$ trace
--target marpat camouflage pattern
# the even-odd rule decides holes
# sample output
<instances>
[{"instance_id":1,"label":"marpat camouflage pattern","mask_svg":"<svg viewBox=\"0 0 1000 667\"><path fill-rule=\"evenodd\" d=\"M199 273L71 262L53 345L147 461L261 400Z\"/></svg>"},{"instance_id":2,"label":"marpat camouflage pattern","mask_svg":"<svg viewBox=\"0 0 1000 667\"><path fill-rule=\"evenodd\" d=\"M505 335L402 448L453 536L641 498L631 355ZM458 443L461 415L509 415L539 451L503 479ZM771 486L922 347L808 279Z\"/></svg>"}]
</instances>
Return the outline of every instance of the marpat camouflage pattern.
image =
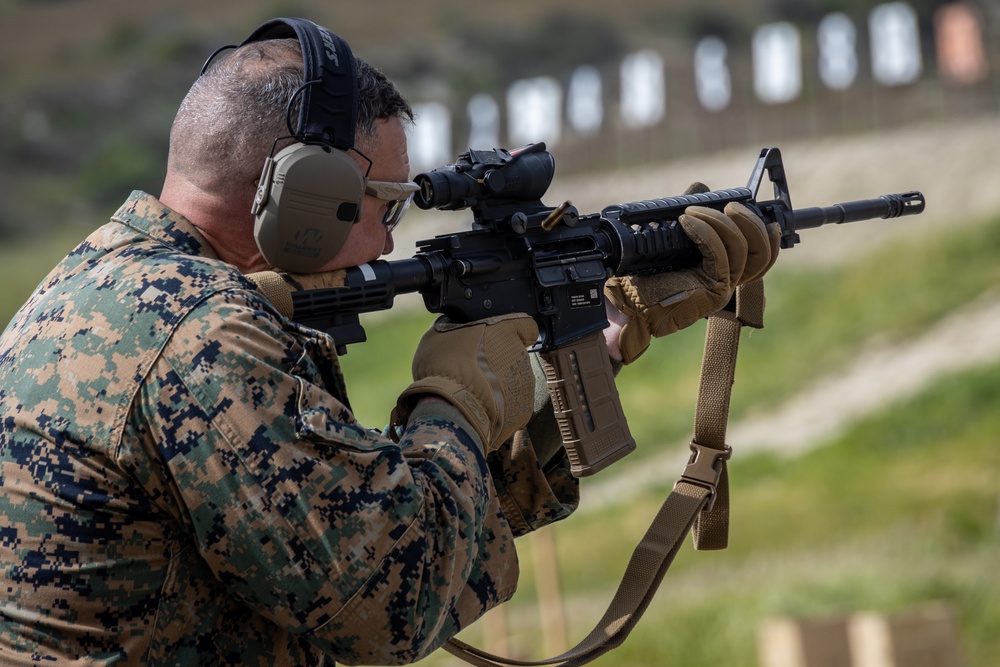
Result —
<instances>
[{"instance_id":1,"label":"marpat camouflage pattern","mask_svg":"<svg viewBox=\"0 0 1000 667\"><path fill-rule=\"evenodd\" d=\"M424 404L415 412L398 443L355 422L331 338L286 320L235 268L220 261L192 225L148 194L135 192L109 223L90 235L45 279L0 338L0 659L3 665L292 665L406 663L421 658L515 591L518 572L513 537L570 514L579 490L563 464L540 470L525 432L486 462L473 431L447 403Z\"/></svg>"}]
</instances>

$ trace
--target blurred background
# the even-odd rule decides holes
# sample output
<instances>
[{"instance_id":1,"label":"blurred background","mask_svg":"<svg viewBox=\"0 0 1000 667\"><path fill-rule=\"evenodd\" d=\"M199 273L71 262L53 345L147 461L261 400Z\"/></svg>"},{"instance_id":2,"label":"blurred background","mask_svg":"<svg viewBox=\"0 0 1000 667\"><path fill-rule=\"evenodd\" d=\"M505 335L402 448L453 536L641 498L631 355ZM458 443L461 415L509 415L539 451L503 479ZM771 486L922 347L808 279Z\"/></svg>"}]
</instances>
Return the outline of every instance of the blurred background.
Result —
<instances>
[{"instance_id":1,"label":"blurred background","mask_svg":"<svg viewBox=\"0 0 1000 667\"><path fill-rule=\"evenodd\" d=\"M617 0L509 0L503 3L262 1L0 0L0 314L5 323L54 264L137 188L159 194L172 115L205 59L217 46L241 41L260 22L280 15L309 17L345 37L355 52L393 77L418 111L409 144L415 172L452 162L460 151L545 141L558 166L546 203L570 200L584 213L610 204L677 194L696 179L718 189L745 185L761 147L780 146L795 207L817 206L916 189L927 194L927 212L916 218L808 230L769 275L767 326L743 337L730 429L733 518L729 550L717 552L682 551L645 617L623 646L596 661L601 665L714 664L780 666L994 665L1000 652L1000 495L998 489L1000 418L1000 210L1000 1L872 0ZM639 450L583 484L582 507L571 519L521 541L523 582L514 600L463 634L465 640L521 658L544 658L583 638L601 616L632 550L683 467L692 420L704 326L698 325L662 341L619 376L619 388ZM407 380L413 347L430 318L414 300L401 299L396 309L366 319L369 339L342 359L361 422L378 427ZM468 226L467 214L412 211L397 233L395 257L410 256L418 239ZM450 656L433 655L427 664L454 664Z\"/></svg>"}]
</instances>

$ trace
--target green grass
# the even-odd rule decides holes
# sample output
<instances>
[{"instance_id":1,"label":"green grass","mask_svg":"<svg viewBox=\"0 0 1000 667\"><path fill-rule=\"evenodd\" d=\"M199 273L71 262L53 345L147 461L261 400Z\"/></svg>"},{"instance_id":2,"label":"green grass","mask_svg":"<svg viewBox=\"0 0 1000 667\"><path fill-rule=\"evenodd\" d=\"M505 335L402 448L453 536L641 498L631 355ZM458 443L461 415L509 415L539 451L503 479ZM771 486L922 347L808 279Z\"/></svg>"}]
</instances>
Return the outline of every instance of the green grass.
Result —
<instances>
[{"instance_id":1,"label":"green grass","mask_svg":"<svg viewBox=\"0 0 1000 667\"><path fill-rule=\"evenodd\" d=\"M1000 585L993 574L998 553L996 472L1000 467L1000 366L939 381L931 391L869 418L832 443L794 460L771 455L737 457L731 465L733 506L730 548L722 552L682 551L649 611L623 647L597 660L597 665L756 665L756 632L762 621L774 615L821 616L871 610L890 612L944 599L957 609L968 665L990 665L1000 649L995 630L1000 619ZM776 270L769 280L768 328L744 333L732 414L739 415L789 397L808 382L850 360L870 341L903 341L920 335L940 318L993 291L1000 277L1000 219L945 238L912 239L835 271ZM643 491L626 503L574 517L554 527L573 641L581 639L601 616L627 559L680 470L663 470L663 486ZM619 379L620 392L641 449L636 457L689 434L702 346L702 325L659 342ZM523 585L508 610L516 648L541 658L528 537L522 542ZM371 327L374 342L385 325L401 338L408 336L389 322ZM478 628L471 628L464 638L482 644ZM405 370L409 348L394 351ZM434 655L427 664L452 664L450 658Z\"/></svg>"},{"instance_id":2,"label":"green grass","mask_svg":"<svg viewBox=\"0 0 1000 667\"><path fill-rule=\"evenodd\" d=\"M389 415L397 396L411 380L410 368L413 355L421 335L434 320L434 316L422 309L406 311L387 317L383 314L362 316L362 323L366 328L368 339L365 343L351 345L340 361L347 383L351 405L360 422L366 426L380 428L388 423Z\"/></svg>"},{"instance_id":3,"label":"green grass","mask_svg":"<svg viewBox=\"0 0 1000 667\"><path fill-rule=\"evenodd\" d=\"M945 601L957 611L969 666L988 666L1000 651L1000 583L994 574L1000 546L997 524L998 492L995 475L1000 466L1000 365L942 380L933 390L861 422L837 440L806 455L790 459L761 455L738 458L731 464L733 508L730 548L721 552L697 552L686 545L666 577L656 599L624 645L593 663L604 666L724 664L749 667L756 665L756 631L770 616L825 617L861 611L900 612L934 601ZM573 641L581 639L600 618L627 559L679 471L664 471L664 484L624 503L555 525L561 579ZM526 578L508 613L520 645L538 657L540 638L534 626L535 589L530 580L531 560L522 558ZM483 641L472 628L465 639Z\"/></svg>"}]
</instances>

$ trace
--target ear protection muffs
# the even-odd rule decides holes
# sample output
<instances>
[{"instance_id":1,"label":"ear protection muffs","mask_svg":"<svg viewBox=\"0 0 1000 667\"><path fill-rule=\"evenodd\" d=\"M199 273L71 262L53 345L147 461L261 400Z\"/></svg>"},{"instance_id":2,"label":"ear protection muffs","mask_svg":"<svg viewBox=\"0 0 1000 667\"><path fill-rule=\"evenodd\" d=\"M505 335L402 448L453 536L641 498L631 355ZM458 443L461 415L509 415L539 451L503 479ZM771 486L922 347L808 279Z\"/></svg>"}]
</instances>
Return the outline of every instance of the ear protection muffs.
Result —
<instances>
[{"instance_id":1,"label":"ear protection muffs","mask_svg":"<svg viewBox=\"0 0 1000 667\"><path fill-rule=\"evenodd\" d=\"M266 159L251 211L255 218L254 235L257 245L265 260L274 267L296 273L316 272L341 250L354 223L358 220L367 180L354 158L347 152L353 148L355 134L357 85L353 54L345 41L328 30L308 20L296 18L272 19L258 27L240 46L261 40L296 37L302 49L305 82L296 94L302 98L296 127L288 120L291 135L298 141Z\"/></svg>"},{"instance_id":2,"label":"ear protection muffs","mask_svg":"<svg viewBox=\"0 0 1000 667\"><path fill-rule=\"evenodd\" d=\"M360 215L360 206L366 182L356 162L345 152L325 146L298 143L285 148L272 158L267 158L251 212L255 215L254 238L265 260L274 267L295 273L309 273L317 270L335 256L343 246L352 227Z\"/></svg>"}]
</instances>

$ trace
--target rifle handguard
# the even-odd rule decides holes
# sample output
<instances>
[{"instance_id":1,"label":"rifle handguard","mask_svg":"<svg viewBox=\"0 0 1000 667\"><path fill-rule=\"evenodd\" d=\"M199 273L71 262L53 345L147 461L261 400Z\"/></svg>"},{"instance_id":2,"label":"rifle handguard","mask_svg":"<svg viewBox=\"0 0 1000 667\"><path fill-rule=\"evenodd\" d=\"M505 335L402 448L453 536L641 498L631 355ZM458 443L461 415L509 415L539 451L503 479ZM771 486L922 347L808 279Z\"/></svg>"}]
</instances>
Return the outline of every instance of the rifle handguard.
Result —
<instances>
[{"instance_id":1,"label":"rifle handguard","mask_svg":"<svg viewBox=\"0 0 1000 667\"><path fill-rule=\"evenodd\" d=\"M597 331L562 347L540 354L554 411L564 446L570 461L572 474L577 477L590 476L635 450L636 444L630 433L622 408L604 338L603 331Z\"/></svg>"}]
</instances>

